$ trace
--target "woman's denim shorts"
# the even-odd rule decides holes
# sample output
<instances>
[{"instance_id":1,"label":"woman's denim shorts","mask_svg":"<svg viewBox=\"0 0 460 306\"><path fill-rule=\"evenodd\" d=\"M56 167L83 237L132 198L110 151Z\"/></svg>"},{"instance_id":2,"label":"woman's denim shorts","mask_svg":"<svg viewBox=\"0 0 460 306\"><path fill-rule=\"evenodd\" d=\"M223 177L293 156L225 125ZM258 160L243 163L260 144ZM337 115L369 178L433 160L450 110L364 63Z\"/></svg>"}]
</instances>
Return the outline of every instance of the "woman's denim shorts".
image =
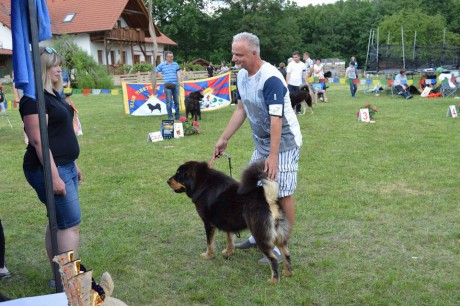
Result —
<instances>
[{"instance_id":1,"label":"woman's denim shorts","mask_svg":"<svg viewBox=\"0 0 460 306\"><path fill-rule=\"evenodd\" d=\"M73 162L63 166L58 166L59 175L66 185L66 196L58 195L54 195L56 211L56 217L59 230L64 230L80 224L81 220L81 212L78 194L78 173L74 162ZM41 202L46 205L46 196L44 174L42 166L38 169L33 171L24 170L25 176L30 185L34 188Z\"/></svg>"}]
</instances>

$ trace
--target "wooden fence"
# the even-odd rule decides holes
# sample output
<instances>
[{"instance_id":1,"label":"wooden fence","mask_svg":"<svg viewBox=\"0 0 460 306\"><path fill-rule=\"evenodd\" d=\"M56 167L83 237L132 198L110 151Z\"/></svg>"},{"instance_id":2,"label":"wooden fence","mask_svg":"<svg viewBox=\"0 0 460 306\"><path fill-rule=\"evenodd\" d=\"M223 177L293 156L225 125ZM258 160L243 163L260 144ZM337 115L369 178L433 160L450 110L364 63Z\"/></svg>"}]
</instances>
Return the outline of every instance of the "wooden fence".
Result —
<instances>
[{"instance_id":1,"label":"wooden fence","mask_svg":"<svg viewBox=\"0 0 460 306\"><path fill-rule=\"evenodd\" d=\"M139 72L134 74L116 75L113 76L113 81L115 86L120 86L122 82L131 83L151 83L150 72ZM182 74L183 77L183 81L200 79L204 79L208 77L207 71L188 71ZM232 83L236 78L236 73L234 70L232 73ZM162 78L157 78L157 81L162 82Z\"/></svg>"}]
</instances>

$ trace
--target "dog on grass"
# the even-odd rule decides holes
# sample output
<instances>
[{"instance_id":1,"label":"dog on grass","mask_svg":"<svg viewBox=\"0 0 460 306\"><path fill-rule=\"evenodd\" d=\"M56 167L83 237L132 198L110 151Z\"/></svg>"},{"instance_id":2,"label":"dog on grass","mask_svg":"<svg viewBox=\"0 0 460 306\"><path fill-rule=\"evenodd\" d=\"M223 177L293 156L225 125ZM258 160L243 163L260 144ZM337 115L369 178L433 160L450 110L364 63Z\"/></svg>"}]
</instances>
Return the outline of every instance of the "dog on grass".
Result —
<instances>
[{"instance_id":1,"label":"dog on grass","mask_svg":"<svg viewBox=\"0 0 460 306\"><path fill-rule=\"evenodd\" d=\"M234 234L246 229L250 230L256 241L258 247L269 260L271 269L270 284L279 282L278 260L272 249L275 245L280 249L285 267L283 274L287 276L292 275L291 260L287 243L290 227L278 200L278 184L268 179L267 174L264 170L264 161L254 163L244 170L240 183L222 172L209 168L206 162L189 161L181 165L173 176L166 182L177 193L186 193L192 200L200 217L204 224L207 242L207 251L201 255L205 260L213 257L215 249L215 231L220 230L226 232L227 244L222 253L225 257L231 256L235 250L233 238Z\"/></svg>"},{"instance_id":2,"label":"dog on grass","mask_svg":"<svg viewBox=\"0 0 460 306\"><path fill-rule=\"evenodd\" d=\"M295 110L297 105L300 104L301 106L302 111L302 115L304 115L308 106L310 108L312 115L313 113L312 98L310 94L310 88L308 84L304 84L306 85L301 86L299 91L293 92L290 93L290 96L291 104L294 110Z\"/></svg>"},{"instance_id":3,"label":"dog on grass","mask_svg":"<svg viewBox=\"0 0 460 306\"><path fill-rule=\"evenodd\" d=\"M186 114L186 118L188 119L189 118L189 114L191 114L191 119L197 121L199 116L200 121L201 119L201 107L200 102L204 97L200 91L195 91L191 93L185 98Z\"/></svg>"}]
</instances>

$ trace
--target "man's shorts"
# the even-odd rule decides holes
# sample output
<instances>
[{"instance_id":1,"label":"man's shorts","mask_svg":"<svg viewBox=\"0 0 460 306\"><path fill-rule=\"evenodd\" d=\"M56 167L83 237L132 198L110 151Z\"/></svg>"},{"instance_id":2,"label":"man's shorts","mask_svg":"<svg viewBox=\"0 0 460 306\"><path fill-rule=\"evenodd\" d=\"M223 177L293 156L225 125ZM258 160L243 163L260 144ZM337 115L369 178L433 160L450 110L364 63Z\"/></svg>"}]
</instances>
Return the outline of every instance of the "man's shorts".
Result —
<instances>
[{"instance_id":1,"label":"man's shorts","mask_svg":"<svg viewBox=\"0 0 460 306\"><path fill-rule=\"evenodd\" d=\"M285 197L293 194L296 188L297 182L298 163L300 152L300 148L298 147L288 151L280 152L279 155L279 169L277 177L277 181L279 185L279 198ZM269 155L263 155L255 148L250 162L250 163L250 164L255 162L259 160L265 160Z\"/></svg>"},{"instance_id":2,"label":"man's shorts","mask_svg":"<svg viewBox=\"0 0 460 306\"><path fill-rule=\"evenodd\" d=\"M59 175L66 185L66 196L58 195L54 195L56 214L58 229L61 230L68 229L81 223L81 212L78 194L78 175L75 164L73 162L66 165L58 167ZM34 188L41 202L46 204L46 196L44 175L42 166L40 168L34 171L24 170L25 176L30 185Z\"/></svg>"}]
</instances>

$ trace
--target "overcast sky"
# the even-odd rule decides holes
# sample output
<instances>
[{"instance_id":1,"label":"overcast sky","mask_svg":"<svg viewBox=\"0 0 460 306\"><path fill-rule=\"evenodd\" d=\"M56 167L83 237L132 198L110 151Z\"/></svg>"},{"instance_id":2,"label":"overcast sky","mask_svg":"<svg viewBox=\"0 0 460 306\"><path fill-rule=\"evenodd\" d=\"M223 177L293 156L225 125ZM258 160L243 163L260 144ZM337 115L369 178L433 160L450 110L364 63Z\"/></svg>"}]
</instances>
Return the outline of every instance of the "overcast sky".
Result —
<instances>
[{"instance_id":1,"label":"overcast sky","mask_svg":"<svg viewBox=\"0 0 460 306\"><path fill-rule=\"evenodd\" d=\"M328 4L336 2L338 0L292 0L295 2L300 6L307 6L311 4L313 5L324 4Z\"/></svg>"}]
</instances>

